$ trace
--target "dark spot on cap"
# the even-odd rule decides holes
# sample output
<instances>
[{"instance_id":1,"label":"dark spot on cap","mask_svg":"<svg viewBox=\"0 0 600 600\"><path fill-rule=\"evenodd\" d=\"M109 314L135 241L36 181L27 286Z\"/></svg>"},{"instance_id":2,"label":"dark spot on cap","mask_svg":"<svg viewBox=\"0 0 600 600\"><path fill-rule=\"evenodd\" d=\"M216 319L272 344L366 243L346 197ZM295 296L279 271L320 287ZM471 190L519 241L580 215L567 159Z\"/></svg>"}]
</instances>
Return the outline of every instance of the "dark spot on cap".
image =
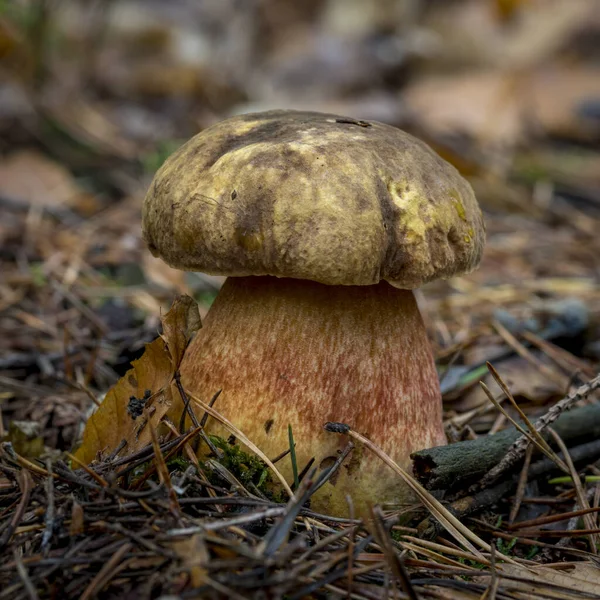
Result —
<instances>
[{"instance_id":1,"label":"dark spot on cap","mask_svg":"<svg viewBox=\"0 0 600 600\"><path fill-rule=\"evenodd\" d=\"M231 193L231 199L234 200L237 198L238 194L236 190L234 188Z\"/></svg>"},{"instance_id":2,"label":"dark spot on cap","mask_svg":"<svg viewBox=\"0 0 600 600\"><path fill-rule=\"evenodd\" d=\"M274 423L274 419L269 419L265 422L264 426L265 432L268 434L270 431Z\"/></svg>"}]
</instances>

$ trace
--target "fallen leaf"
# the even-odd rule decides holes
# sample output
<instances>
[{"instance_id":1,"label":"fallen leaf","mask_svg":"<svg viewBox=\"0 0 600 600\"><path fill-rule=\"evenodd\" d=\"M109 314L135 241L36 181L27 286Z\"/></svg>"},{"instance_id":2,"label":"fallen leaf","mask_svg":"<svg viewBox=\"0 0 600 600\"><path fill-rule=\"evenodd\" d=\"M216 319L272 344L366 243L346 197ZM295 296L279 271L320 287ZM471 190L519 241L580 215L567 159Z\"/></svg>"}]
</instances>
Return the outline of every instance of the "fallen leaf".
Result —
<instances>
[{"instance_id":1,"label":"fallen leaf","mask_svg":"<svg viewBox=\"0 0 600 600\"><path fill-rule=\"evenodd\" d=\"M517 91L522 82L514 76L488 69L454 75L430 75L414 81L407 86L403 92L403 97L407 108L428 130L440 135L447 135L459 133L480 141L504 146L516 144L524 136Z\"/></svg>"},{"instance_id":2,"label":"fallen leaf","mask_svg":"<svg viewBox=\"0 0 600 600\"><path fill-rule=\"evenodd\" d=\"M460 3L444 2L436 3L428 13L423 24L429 31L437 35L443 42L438 44L438 50L432 57L438 70L441 64L448 70L467 65L494 66L506 69L519 69L531 67L552 59L580 33L590 21L594 22L597 11L595 3L588 0L580 0L535 2L523 1L509 20L499 18L500 14L493 2L477 0L464 0Z\"/></svg>"},{"instance_id":3,"label":"fallen leaf","mask_svg":"<svg viewBox=\"0 0 600 600\"><path fill-rule=\"evenodd\" d=\"M594 565L587 563L568 572L559 571L541 566L528 569L517 565L503 564L499 569L501 574L505 574L522 580L502 580L503 588L521 592L541 594L543 587L553 588L556 598L570 599L582 598L580 593L596 594L600 580L600 569Z\"/></svg>"},{"instance_id":4,"label":"fallen leaf","mask_svg":"<svg viewBox=\"0 0 600 600\"><path fill-rule=\"evenodd\" d=\"M592 141L600 134L600 126L594 116L587 116L585 106L600 99L600 70L592 67L565 65L519 71L506 71L490 68L456 74L427 75L410 83L402 93L407 109L424 130L437 136L464 135L477 142L480 147L513 147L530 136L532 125L543 134Z\"/></svg>"},{"instance_id":5,"label":"fallen leaf","mask_svg":"<svg viewBox=\"0 0 600 600\"><path fill-rule=\"evenodd\" d=\"M192 587L197 588L203 585L206 581L207 571L205 567L209 562L210 558L204 537L198 534L185 538L176 540L170 545L175 552L182 560L184 569L188 571L190 576Z\"/></svg>"},{"instance_id":6,"label":"fallen leaf","mask_svg":"<svg viewBox=\"0 0 600 600\"><path fill-rule=\"evenodd\" d=\"M87 209L89 204L94 204L92 197L81 189L76 183L70 172L61 165L34 151L21 151L11 155L0 163L0 193L11 201L16 203L43 208L47 207L56 208L64 207L77 208L81 205Z\"/></svg>"},{"instance_id":7,"label":"fallen leaf","mask_svg":"<svg viewBox=\"0 0 600 600\"><path fill-rule=\"evenodd\" d=\"M564 391L552 380L547 377L537 368L521 357L515 357L498 363L498 369L514 397L520 400L528 401L538 405L545 403L552 399L558 399L562 397ZM456 410L465 411L485 405L489 400L479 385L475 386L453 405ZM487 375L481 379L493 389L491 376Z\"/></svg>"},{"instance_id":8,"label":"fallen leaf","mask_svg":"<svg viewBox=\"0 0 600 600\"><path fill-rule=\"evenodd\" d=\"M600 69L591 67L567 65L538 71L531 81L530 91L523 100L527 103L527 108L541 129L548 134L584 140L594 141L600 133L600 126L596 119L586 117L585 110L586 103L600 101Z\"/></svg>"},{"instance_id":9,"label":"fallen leaf","mask_svg":"<svg viewBox=\"0 0 600 600\"><path fill-rule=\"evenodd\" d=\"M164 334L147 345L142 357L132 363L132 368L109 390L97 411L92 414L86 425L83 435L83 442L75 454L76 458L88 465L99 456L109 454L125 440L127 444L121 455L130 454L151 443L151 429L156 427L172 406L174 398L170 383L191 337L200 326L197 305L189 296L180 296L175 299L171 308L162 319ZM140 415L134 418L135 412L134 407L140 408Z\"/></svg>"},{"instance_id":10,"label":"fallen leaf","mask_svg":"<svg viewBox=\"0 0 600 600\"><path fill-rule=\"evenodd\" d=\"M183 295L176 298L169 312L167 312L162 320L163 330L163 339L167 346L172 362L172 370L176 371L179 367L190 339L197 330L201 327L201 323L197 303L189 296Z\"/></svg>"},{"instance_id":11,"label":"fallen leaf","mask_svg":"<svg viewBox=\"0 0 600 600\"><path fill-rule=\"evenodd\" d=\"M71 511L71 523L69 529L69 535L73 537L84 534L84 511L82 506L74 499Z\"/></svg>"}]
</instances>

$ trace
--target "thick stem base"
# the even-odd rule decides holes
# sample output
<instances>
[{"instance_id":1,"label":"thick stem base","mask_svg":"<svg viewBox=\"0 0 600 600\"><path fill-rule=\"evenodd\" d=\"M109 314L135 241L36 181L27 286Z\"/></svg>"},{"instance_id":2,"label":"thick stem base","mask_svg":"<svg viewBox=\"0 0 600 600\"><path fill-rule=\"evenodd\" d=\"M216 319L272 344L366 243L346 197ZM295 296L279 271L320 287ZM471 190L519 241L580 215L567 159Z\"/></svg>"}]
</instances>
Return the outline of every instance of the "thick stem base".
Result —
<instances>
[{"instance_id":1,"label":"thick stem base","mask_svg":"<svg viewBox=\"0 0 600 600\"><path fill-rule=\"evenodd\" d=\"M228 278L207 316L204 325L189 347L181 368L183 384L207 401L219 388L223 391L215 407L272 458L288 448L288 424L292 424L299 470L313 457L321 469L331 465L348 439L322 430L325 421L343 421L370 438L402 466L407 468L411 451L446 443L442 427L440 388L428 340L412 291L396 289L384 282L371 286L328 286L308 281L262 277ZM361 448L356 448L330 483L326 484L313 498L312 509L347 515L346 493L351 495L356 506L372 502L405 502L411 496L390 469ZM289 455L276 465L291 482L291 463ZM229 437L227 433L211 419L210 432Z\"/></svg>"}]
</instances>

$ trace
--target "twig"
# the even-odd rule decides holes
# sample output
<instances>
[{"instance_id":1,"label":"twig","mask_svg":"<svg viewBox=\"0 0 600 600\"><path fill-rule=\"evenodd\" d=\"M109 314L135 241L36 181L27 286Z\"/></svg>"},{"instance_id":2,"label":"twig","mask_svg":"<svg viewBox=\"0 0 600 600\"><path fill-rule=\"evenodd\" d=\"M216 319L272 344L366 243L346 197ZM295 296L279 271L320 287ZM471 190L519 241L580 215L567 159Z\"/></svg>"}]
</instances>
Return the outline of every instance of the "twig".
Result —
<instances>
[{"instance_id":1,"label":"twig","mask_svg":"<svg viewBox=\"0 0 600 600\"><path fill-rule=\"evenodd\" d=\"M600 388L600 375L599 375L579 388L572 394L568 395L549 409L547 413L538 419L534 424L535 429L539 434L549 425L555 421L564 411L572 407L575 403L588 397L591 393ZM481 483L482 487L492 481L494 481L501 475L512 468L523 456L530 441L524 434L513 443L502 460L485 476Z\"/></svg>"},{"instance_id":2,"label":"twig","mask_svg":"<svg viewBox=\"0 0 600 600\"><path fill-rule=\"evenodd\" d=\"M169 495L171 509L175 514L179 514L180 510L176 493L172 483L169 471L163 454L159 445L156 431L154 427L150 428L153 449L154 448L156 467L161 484L167 488Z\"/></svg>"},{"instance_id":3,"label":"twig","mask_svg":"<svg viewBox=\"0 0 600 600\"><path fill-rule=\"evenodd\" d=\"M126 568L126 562L121 562L126 553L130 551L132 545L127 542L120 547L104 565L87 587L81 596L79 600L88 600L95 596L108 583L110 576Z\"/></svg>"},{"instance_id":4,"label":"twig","mask_svg":"<svg viewBox=\"0 0 600 600\"><path fill-rule=\"evenodd\" d=\"M35 588L29 577L27 570L17 551L13 551L13 555L19 576L30 600L38 600L39 597Z\"/></svg>"},{"instance_id":5,"label":"twig","mask_svg":"<svg viewBox=\"0 0 600 600\"><path fill-rule=\"evenodd\" d=\"M109 487L108 482L87 465L81 461L75 456L70 453L66 452L65 454L70 460L81 468L96 481L103 487Z\"/></svg>"},{"instance_id":6,"label":"twig","mask_svg":"<svg viewBox=\"0 0 600 600\"><path fill-rule=\"evenodd\" d=\"M281 516L286 512L286 506L268 508L258 512L247 514L223 520L210 522L199 526L168 530L167 533L168 536L186 536L197 533L202 533L208 531L215 531L228 528L234 526L245 525L270 518Z\"/></svg>"},{"instance_id":7,"label":"twig","mask_svg":"<svg viewBox=\"0 0 600 600\"><path fill-rule=\"evenodd\" d=\"M458 518L463 518L486 508L497 502L518 484L516 478L510 478L492 487L486 488L474 494L459 499L449 504L447 508ZM573 462L578 462L591 459L600 456L600 440L595 440L570 449L570 455ZM543 459L531 465L529 472L529 478L534 479L544 475L556 469L555 463L548 459ZM429 517L420 523L418 528L421 536L434 537L440 532L440 526Z\"/></svg>"},{"instance_id":8,"label":"twig","mask_svg":"<svg viewBox=\"0 0 600 600\"><path fill-rule=\"evenodd\" d=\"M46 480L45 484L46 490L47 503L44 520L45 520L45 529L42 537L41 548L46 554L49 548L48 545L52 537L54 525L55 511L54 484L54 479L52 476L52 466L50 460L46 460L46 467L50 475Z\"/></svg>"},{"instance_id":9,"label":"twig","mask_svg":"<svg viewBox=\"0 0 600 600\"><path fill-rule=\"evenodd\" d=\"M562 452L572 477L578 500L579 505L582 509L586 509L590 508L578 475L568 450L564 442L556 432L552 428L548 428L549 432L552 436ZM583 516L583 519L587 529L594 529L594 522L591 514L587 513ZM596 541L596 535L590 534L589 539L590 549L593 554L597 554Z\"/></svg>"},{"instance_id":10,"label":"twig","mask_svg":"<svg viewBox=\"0 0 600 600\"><path fill-rule=\"evenodd\" d=\"M400 584L410 600L420 600L411 583L410 578L401 558L392 545L389 534L384 525L381 513L377 508L371 507L370 512L372 529L372 533L379 546L381 547L389 567L393 575Z\"/></svg>"},{"instance_id":11,"label":"twig","mask_svg":"<svg viewBox=\"0 0 600 600\"><path fill-rule=\"evenodd\" d=\"M27 507L28 506L33 482L30 473L24 469L19 472L17 477L21 493L21 498L9 524L0 537L0 549L2 549L9 541L20 522Z\"/></svg>"},{"instance_id":12,"label":"twig","mask_svg":"<svg viewBox=\"0 0 600 600\"><path fill-rule=\"evenodd\" d=\"M520 474L514 501L510 512L508 521L511 525L516 518L519 511L526 487L529 469L533 452L533 447L531 444L527 449L523 466Z\"/></svg>"},{"instance_id":13,"label":"twig","mask_svg":"<svg viewBox=\"0 0 600 600\"><path fill-rule=\"evenodd\" d=\"M201 422L199 422L192 407L190 405L190 399L187 395L181 383L181 379L179 370L177 370L174 375L174 379L179 393L184 404L184 409L181 416L179 429L182 434L183 432L186 414L188 414L194 426L197 430L202 440L206 443L213 454L219 458L223 458L223 452L216 447L204 430L206 412ZM220 389L213 397L209 406L212 406L220 393Z\"/></svg>"}]
</instances>

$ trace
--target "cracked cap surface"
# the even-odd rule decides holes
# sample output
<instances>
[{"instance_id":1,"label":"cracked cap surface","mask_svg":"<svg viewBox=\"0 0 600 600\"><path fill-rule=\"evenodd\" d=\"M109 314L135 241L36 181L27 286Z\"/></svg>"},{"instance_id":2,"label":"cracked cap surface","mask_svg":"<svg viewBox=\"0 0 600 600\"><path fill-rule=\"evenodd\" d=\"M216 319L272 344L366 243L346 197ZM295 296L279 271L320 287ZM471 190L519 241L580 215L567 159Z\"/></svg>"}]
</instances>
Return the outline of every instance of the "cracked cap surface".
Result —
<instances>
[{"instance_id":1,"label":"cracked cap surface","mask_svg":"<svg viewBox=\"0 0 600 600\"><path fill-rule=\"evenodd\" d=\"M266 275L305 279L331 285L370 285L385 280L399 288L414 288L432 280L468 272L478 265L486 236L482 215L469 183L449 164L418 139L394 127L371 121L367 122L329 114L295 111L271 111L232 117L199 133L168 158L156 175L144 202L142 220L144 238L151 252L175 268L229 276Z\"/></svg>"}]
</instances>

